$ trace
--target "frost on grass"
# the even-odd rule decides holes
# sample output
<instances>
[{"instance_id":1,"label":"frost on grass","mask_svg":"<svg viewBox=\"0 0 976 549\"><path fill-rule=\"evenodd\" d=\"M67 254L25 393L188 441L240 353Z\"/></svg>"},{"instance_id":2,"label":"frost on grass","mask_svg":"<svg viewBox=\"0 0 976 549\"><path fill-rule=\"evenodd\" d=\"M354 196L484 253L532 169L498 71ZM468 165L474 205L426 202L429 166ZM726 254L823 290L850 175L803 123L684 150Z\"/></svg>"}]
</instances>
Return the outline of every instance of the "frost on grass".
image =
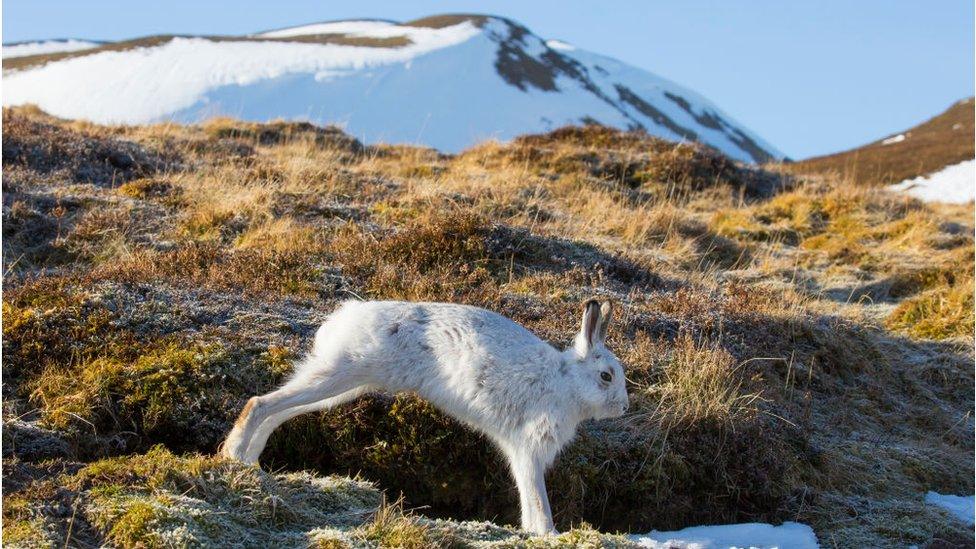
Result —
<instances>
[{"instance_id":1,"label":"frost on grass","mask_svg":"<svg viewBox=\"0 0 976 549\"><path fill-rule=\"evenodd\" d=\"M510 144L487 143L455 156L417 147L364 145L334 129L291 123L264 124L222 120L199 126L106 127L54 119L30 108L5 110L3 228L4 542L62 546L66 537L120 546L223 536L262 545L272 524L282 545L605 545L633 543L597 532L677 531L690 525L801 522L840 546L886 546L972 538L942 510L921 500L927 490L951 493L972 489L973 262L972 205L933 204L829 181L789 181L766 169L748 168L693 144L675 145L645 135L590 126L521 138ZM556 524L568 534L543 540L517 532L517 499L507 467L486 440L415 397L372 395L335 410L294 418L275 432L261 461L271 475L201 457L213 454L248 397L272 390L291 370L325 315L349 297L451 301L498 310L559 347L576 331L579 301L597 294L623 305L608 338L626 368L632 407L625 419L587 423L547 477ZM360 475L403 504L377 513L377 491L366 515L346 523L315 486L329 475ZM130 154L133 163L111 164L116 152Z\"/></svg>"},{"instance_id":2,"label":"frost on grass","mask_svg":"<svg viewBox=\"0 0 976 549\"><path fill-rule=\"evenodd\" d=\"M159 446L142 455L132 455L96 461L76 471L32 486L30 498L23 491L5 503L4 545L10 547L58 547L72 544L129 547L392 547L412 548L441 547L633 547L624 537L601 534L585 526L552 538L533 538L518 530L488 523L433 520L404 511L402 503L384 504L380 492L370 483L345 477L321 477L308 472L270 474L254 467L201 455L177 456Z\"/></svg>"},{"instance_id":3,"label":"frost on grass","mask_svg":"<svg viewBox=\"0 0 976 549\"><path fill-rule=\"evenodd\" d=\"M76 472L33 487L35 498L28 500L14 499L15 509L4 518L15 525L14 533L34 529L29 535L8 539L5 527L5 544L29 546L41 537L62 546L72 534L63 524L57 527L57 505L67 502L83 526L74 535L90 538L82 541L107 542L121 547L224 546L244 547L275 546L306 547L313 531L328 528L349 531L370 518L380 503L380 493L369 483L342 477L321 477L305 472L273 474L241 464L198 455L177 456L158 446L145 454L106 459L89 464Z\"/></svg>"}]
</instances>

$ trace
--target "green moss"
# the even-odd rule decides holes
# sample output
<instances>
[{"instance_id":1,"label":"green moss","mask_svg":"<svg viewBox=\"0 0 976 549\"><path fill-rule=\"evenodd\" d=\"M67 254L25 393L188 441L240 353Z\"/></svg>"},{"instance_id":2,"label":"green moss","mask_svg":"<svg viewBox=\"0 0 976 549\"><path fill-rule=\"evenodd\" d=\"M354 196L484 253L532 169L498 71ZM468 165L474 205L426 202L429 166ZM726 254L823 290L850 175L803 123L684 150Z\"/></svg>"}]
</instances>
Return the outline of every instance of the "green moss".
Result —
<instances>
[{"instance_id":1,"label":"green moss","mask_svg":"<svg viewBox=\"0 0 976 549\"><path fill-rule=\"evenodd\" d=\"M52 528L44 516L34 512L30 501L22 497L3 497L3 520L2 539L4 547L43 549L56 547L55 540L51 533Z\"/></svg>"},{"instance_id":2,"label":"green moss","mask_svg":"<svg viewBox=\"0 0 976 549\"><path fill-rule=\"evenodd\" d=\"M353 546L348 541L329 532L313 532L310 536L310 546L314 549L349 549Z\"/></svg>"},{"instance_id":3,"label":"green moss","mask_svg":"<svg viewBox=\"0 0 976 549\"><path fill-rule=\"evenodd\" d=\"M270 468L288 466L352 474L361 473L394 493L401 491L409 496L412 502L421 502L440 510L450 509L467 514L474 513L491 498L485 485L511 484L507 469L483 437L463 427L419 398L403 394L390 399L379 396L368 396L347 407L298 418L287 423L272 435L261 462ZM511 507L511 498L506 493L502 498L504 505L495 504L495 508Z\"/></svg>"},{"instance_id":4,"label":"green moss","mask_svg":"<svg viewBox=\"0 0 976 549\"><path fill-rule=\"evenodd\" d=\"M589 524L585 523L553 538L531 538L518 545L529 548L564 549L575 548L594 549L605 548L609 549L622 548L636 548L637 544L628 540L622 536L617 536L600 533L592 528Z\"/></svg>"},{"instance_id":5,"label":"green moss","mask_svg":"<svg viewBox=\"0 0 976 549\"><path fill-rule=\"evenodd\" d=\"M218 342L186 340L172 336L149 342L139 341L112 323L101 336L97 330L82 340L52 342L53 346L72 346L65 356L54 356L50 347L36 346L26 341L18 348L22 356L11 353L14 358L5 368L27 361L35 352L42 357L24 376L19 388L37 408L44 426L61 431L82 455L101 455L107 449L117 449L120 442L132 449L145 448L148 443L163 442L177 449L214 448L225 435L238 403L253 392L266 391L290 369L289 353L276 346L261 354L251 351L237 351L233 354ZM17 337L26 337L33 329L20 333L21 328L12 323L6 327L18 331Z\"/></svg>"},{"instance_id":6,"label":"green moss","mask_svg":"<svg viewBox=\"0 0 976 549\"><path fill-rule=\"evenodd\" d=\"M120 547L211 546L234 540L236 545L303 547L311 540L325 535L312 532L330 527L346 533L366 521L379 502L380 494L367 483L337 477L323 478L306 473L268 474L254 467L196 454L177 456L160 446L144 454L120 457L97 461L59 480L58 484L74 492L83 503L84 518L111 543Z\"/></svg>"},{"instance_id":7,"label":"green moss","mask_svg":"<svg viewBox=\"0 0 976 549\"><path fill-rule=\"evenodd\" d=\"M150 502L137 499L128 500L124 499L120 502L103 503L104 507L98 507L98 503L94 504L97 510L93 514L96 520L100 520L102 527L108 529L107 539L121 546L130 547L140 545L148 547L161 547L165 545L163 541L156 532L164 521L173 518L160 506L154 506ZM111 510L104 508L108 506Z\"/></svg>"},{"instance_id":8,"label":"green moss","mask_svg":"<svg viewBox=\"0 0 976 549\"><path fill-rule=\"evenodd\" d=\"M131 356L130 349L141 347L132 333L117 326L118 315L87 293L75 290L65 281L47 279L34 285L23 286L3 298L3 374L22 381L38 375L48 368L66 368L74 362L90 360L103 355Z\"/></svg>"},{"instance_id":9,"label":"green moss","mask_svg":"<svg viewBox=\"0 0 976 549\"><path fill-rule=\"evenodd\" d=\"M282 380L285 376L293 371L294 366L294 362L297 357L295 352L282 346L272 345L264 352L257 357L256 362L258 367L268 372L276 383Z\"/></svg>"},{"instance_id":10,"label":"green moss","mask_svg":"<svg viewBox=\"0 0 976 549\"><path fill-rule=\"evenodd\" d=\"M78 420L98 425L107 425L115 417L128 417L143 434L156 437L187 429L199 430L202 417L207 410L216 411L223 404L220 392L213 392L214 385L232 374L229 356L220 345L195 345L187 347L184 343L173 342L147 351L130 363L117 358L98 358L67 369L48 369L32 383L32 399L40 405L45 422L54 428L65 428Z\"/></svg>"}]
</instances>

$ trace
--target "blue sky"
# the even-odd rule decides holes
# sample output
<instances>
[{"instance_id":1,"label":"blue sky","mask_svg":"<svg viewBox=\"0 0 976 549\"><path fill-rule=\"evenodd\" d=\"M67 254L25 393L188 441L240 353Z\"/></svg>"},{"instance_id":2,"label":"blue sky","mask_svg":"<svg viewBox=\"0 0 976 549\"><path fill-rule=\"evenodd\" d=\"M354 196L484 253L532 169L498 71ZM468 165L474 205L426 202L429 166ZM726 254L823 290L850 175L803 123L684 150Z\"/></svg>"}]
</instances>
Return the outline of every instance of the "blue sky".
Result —
<instances>
[{"instance_id":1,"label":"blue sky","mask_svg":"<svg viewBox=\"0 0 976 549\"><path fill-rule=\"evenodd\" d=\"M316 21L360 17L406 20L436 13L459 12L491 13L517 19L543 38L558 38L649 70L698 91L794 159L846 149L914 125L940 112L954 101L974 94L974 5L972 0L935 0L928 2L901 0L812 0L807 2L755 0L617 1L392 1L357 0L353 2L178 0L151 3L114 0L6 0L3 4L3 42L56 37L73 37L112 40L159 33L236 34Z\"/></svg>"}]
</instances>

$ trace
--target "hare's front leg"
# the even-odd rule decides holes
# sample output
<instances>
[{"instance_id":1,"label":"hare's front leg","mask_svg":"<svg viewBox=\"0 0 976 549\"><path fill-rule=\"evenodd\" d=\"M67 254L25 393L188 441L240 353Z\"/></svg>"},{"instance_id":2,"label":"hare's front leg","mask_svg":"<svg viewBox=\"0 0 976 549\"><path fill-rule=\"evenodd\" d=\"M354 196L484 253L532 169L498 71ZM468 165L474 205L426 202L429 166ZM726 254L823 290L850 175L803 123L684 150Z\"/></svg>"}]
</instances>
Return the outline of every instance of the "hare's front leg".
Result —
<instances>
[{"instance_id":1,"label":"hare's front leg","mask_svg":"<svg viewBox=\"0 0 976 549\"><path fill-rule=\"evenodd\" d=\"M554 526L545 483L545 472L546 464L544 460L524 450L516 450L510 457L510 462L520 496L521 518L523 529L538 535L556 533Z\"/></svg>"}]
</instances>

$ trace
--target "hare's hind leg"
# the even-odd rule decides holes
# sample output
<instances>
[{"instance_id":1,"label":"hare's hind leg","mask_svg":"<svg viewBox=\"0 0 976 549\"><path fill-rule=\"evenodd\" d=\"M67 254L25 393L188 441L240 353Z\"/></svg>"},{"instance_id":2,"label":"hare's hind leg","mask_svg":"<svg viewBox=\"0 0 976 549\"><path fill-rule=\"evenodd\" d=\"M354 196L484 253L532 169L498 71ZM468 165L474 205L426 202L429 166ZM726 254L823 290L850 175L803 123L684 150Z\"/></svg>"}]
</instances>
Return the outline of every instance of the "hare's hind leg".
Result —
<instances>
[{"instance_id":1,"label":"hare's hind leg","mask_svg":"<svg viewBox=\"0 0 976 549\"><path fill-rule=\"evenodd\" d=\"M288 420L302 414L329 409L351 401L368 392L368 387L361 386L340 394L311 404L289 408L269 416L258 426L246 448L243 461L250 463L257 462L272 432Z\"/></svg>"},{"instance_id":2,"label":"hare's hind leg","mask_svg":"<svg viewBox=\"0 0 976 549\"><path fill-rule=\"evenodd\" d=\"M334 397L360 387L366 381L348 365L317 370L309 375L300 375L294 378L278 389L266 395L254 397L248 401L224 444L223 451L224 456L254 464L258 456L248 451L257 429L269 418L290 409L303 407Z\"/></svg>"}]
</instances>

